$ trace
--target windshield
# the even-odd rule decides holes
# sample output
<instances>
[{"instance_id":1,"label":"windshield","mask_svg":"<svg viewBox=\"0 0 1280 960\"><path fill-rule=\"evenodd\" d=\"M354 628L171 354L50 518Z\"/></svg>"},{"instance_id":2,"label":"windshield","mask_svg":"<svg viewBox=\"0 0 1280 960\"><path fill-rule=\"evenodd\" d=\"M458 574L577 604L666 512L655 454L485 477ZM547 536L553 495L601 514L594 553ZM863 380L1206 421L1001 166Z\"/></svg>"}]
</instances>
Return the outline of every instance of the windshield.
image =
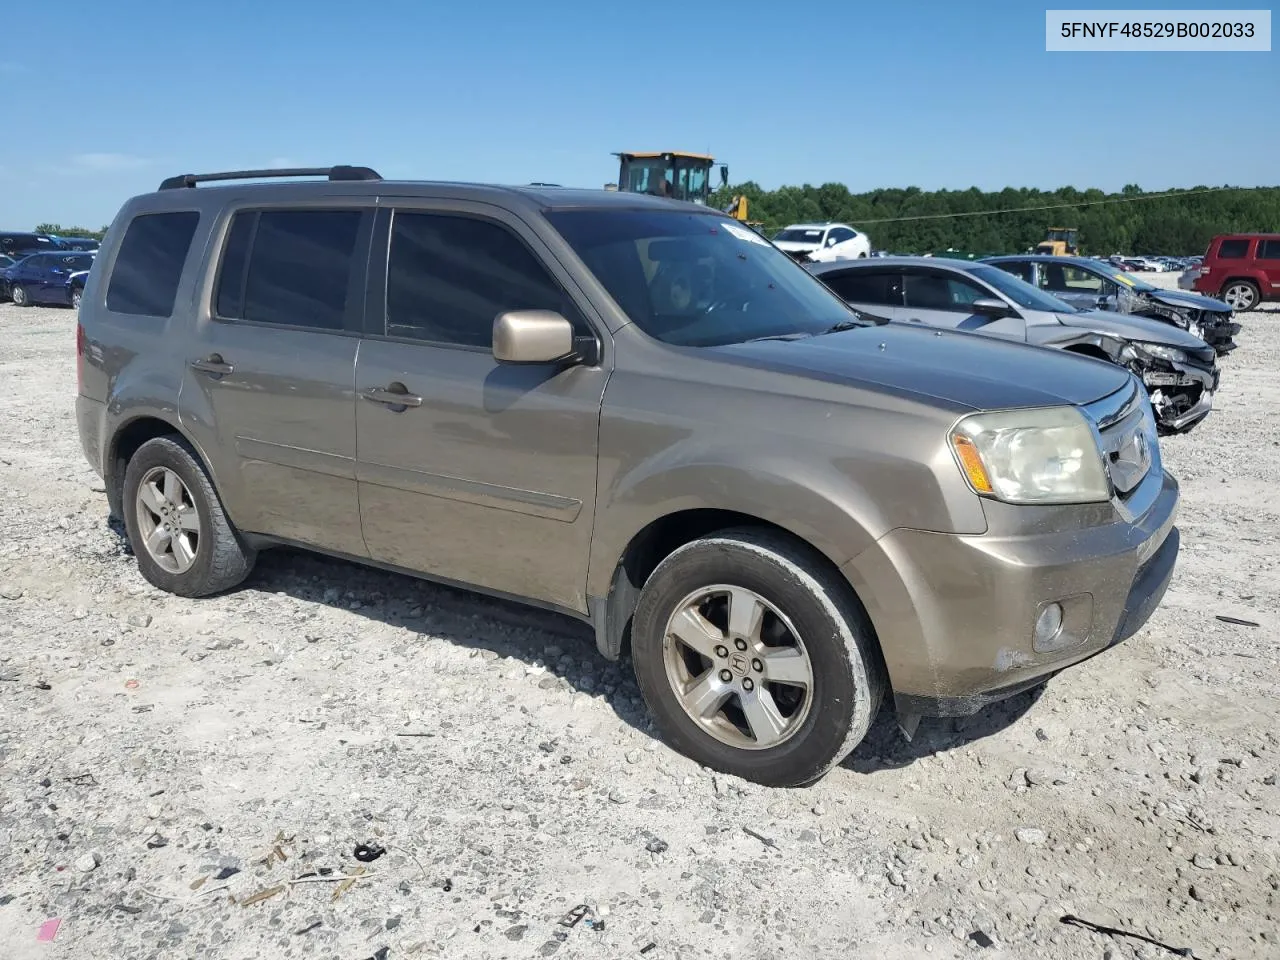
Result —
<instances>
[{"instance_id":1,"label":"windshield","mask_svg":"<svg viewBox=\"0 0 1280 960\"><path fill-rule=\"evenodd\" d=\"M973 276L985 282L996 289L1019 306L1030 309L1061 313L1074 313L1078 310L1066 302L1050 295L1026 282L996 267L983 265L971 267L969 271Z\"/></svg>"},{"instance_id":2,"label":"windshield","mask_svg":"<svg viewBox=\"0 0 1280 960\"><path fill-rule=\"evenodd\" d=\"M820 229L798 229L788 228L780 231L772 238L774 242L796 242L816 244L821 243L824 231Z\"/></svg>"},{"instance_id":3,"label":"windshield","mask_svg":"<svg viewBox=\"0 0 1280 960\"><path fill-rule=\"evenodd\" d=\"M682 346L714 346L767 337L815 335L860 317L815 277L751 229L721 215L643 210L573 210L547 213L548 218L630 319L649 335L666 343Z\"/></svg>"},{"instance_id":4,"label":"windshield","mask_svg":"<svg viewBox=\"0 0 1280 960\"><path fill-rule=\"evenodd\" d=\"M1133 277L1110 262L1097 261L1090 264L1090 268L1096 269L1110 278L1141 292L1147 292L1157 289L1149 283Z\"/></svg>"}]
</instances>

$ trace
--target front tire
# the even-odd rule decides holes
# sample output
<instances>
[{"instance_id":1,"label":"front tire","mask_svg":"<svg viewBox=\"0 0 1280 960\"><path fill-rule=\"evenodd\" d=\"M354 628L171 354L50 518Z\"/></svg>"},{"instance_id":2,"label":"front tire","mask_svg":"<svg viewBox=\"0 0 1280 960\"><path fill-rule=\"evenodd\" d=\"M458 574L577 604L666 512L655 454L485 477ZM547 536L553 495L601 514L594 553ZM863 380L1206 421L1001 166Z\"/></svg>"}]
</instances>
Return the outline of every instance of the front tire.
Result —
<instances>
[{"instance_id":1,"label":"front tire","mask_svg":"<svg viewBox=\"0 0 1280 960\"><path fill-rule=\"evenodd\" d=\"M884 670L871 626L849 587L810 548L770 531L742 527L688 543L665 558L646 583L632 623L632 653L639 686L667 742L705 766L769 786L800 786L819 780L862 741L879 707L885 686Z\"/></svg>"},{"instance_id":2,"label":"front tire","mask_svg":"<svg viewBox=\"0 0 1280 960\"><path fill-rule=\"evenodd\" d=\"M82 299L82 291L79 289L75 289L71 291L70 303L71 309L79 311Z\"/></svg>"},{"instance_id":3,"label":"front tire","mask_svg":"<svg viewBox=\"0 0 1280 960\"><path fill-rule=\"evenodd\" d=\"M141 573L153 586L184 597L201 597L227 590L245 580L255 563L255 553L244 544L227 517L206 471L191 446L178 435L157 437L143 444L129 461L125 473L122 495L125 526Z\"/></svg>"},{"instance_id":4,"label":"front tire","mask_svg":"<svg viewBox=\"0 0 1280 960\"><path fill-rule=\"evenodd\" d=\"M29 295L21 284L14 284L11 288L10 294L11 299L15 306L22 307L26 307L31 305L31 301Z\"/></svg>"}]
</instances>

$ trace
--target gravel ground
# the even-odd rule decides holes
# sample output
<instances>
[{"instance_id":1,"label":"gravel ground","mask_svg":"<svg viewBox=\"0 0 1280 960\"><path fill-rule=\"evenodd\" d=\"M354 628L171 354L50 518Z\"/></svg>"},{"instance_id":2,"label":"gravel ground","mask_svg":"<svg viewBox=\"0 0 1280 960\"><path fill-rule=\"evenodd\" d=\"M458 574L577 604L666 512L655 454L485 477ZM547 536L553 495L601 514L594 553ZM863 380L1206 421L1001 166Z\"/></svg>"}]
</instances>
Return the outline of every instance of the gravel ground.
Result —
<instances>
[{"instance_id":1,"label":"gravel ground","mask_svg":"<svg viewBox=\"0 0 1280 960\"><path fill-rule=\"evenodd\" d=\"M770 790L706 772L654 740L629 667L597 660L589 634L574 622L326 559L284 552L266 554L246 587L222 598L188 602L146 585L107 516L103 489L82 458L74 417L74 316L69 310L0 308L0 940L5 958L205 958L754 957L1159 958L1163 949L1062 924L1064 913L1137 932L1204 957L1280 957L1277 630L1280 626L1280 387L1280 310L1246 314L1238 351L1227 359L1217 411L1193 434L1164 441L1166 462L1183 484L1183 554L1166 603L1133 640L1053 681L1045 690L959 722L927 720L909 745L885 716L846 765L809 790ZM387 851L369 863L355 859L357 843ZM591 908L576 926L560 922L580 902ZM37 939L52 919L61 920L53 942ZM1256 621L1257 627L1219 622L1218 614Z\"/></svg>"}]
</instances>

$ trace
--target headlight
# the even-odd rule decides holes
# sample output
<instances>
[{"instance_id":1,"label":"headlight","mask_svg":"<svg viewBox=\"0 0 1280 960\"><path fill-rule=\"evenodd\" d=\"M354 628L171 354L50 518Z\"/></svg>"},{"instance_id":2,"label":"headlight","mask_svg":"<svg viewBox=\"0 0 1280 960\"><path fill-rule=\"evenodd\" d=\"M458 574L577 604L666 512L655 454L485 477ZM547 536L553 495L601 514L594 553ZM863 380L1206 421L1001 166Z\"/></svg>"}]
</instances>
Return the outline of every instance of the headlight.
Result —
<instances>
[{"instance_id":1,"label":"headlight","mask_svg":"<svg viewBox=\"0 0 1280 960\"><path fill-rule=\"evenodd\" d=\"M1173 362L1183 363L1188 361L1188 355L1181 349L1161 344L1135 341L1132 346L1152 356L1157 357Z\"/></svg>"},{"instance_id":2,"label":"headlight","mask_svg":"<svg viewBox=\"0 0 1280 960\"><path fill-rule=\"evenodd\" d=\"M974 414L961 419L951 431L950 442L959 464L975 493L1015 504L1045 504L1107 501L1110 497L1110 486L1093 431L1085 416L1072 406Z\"/></svg>"}]
</instances>

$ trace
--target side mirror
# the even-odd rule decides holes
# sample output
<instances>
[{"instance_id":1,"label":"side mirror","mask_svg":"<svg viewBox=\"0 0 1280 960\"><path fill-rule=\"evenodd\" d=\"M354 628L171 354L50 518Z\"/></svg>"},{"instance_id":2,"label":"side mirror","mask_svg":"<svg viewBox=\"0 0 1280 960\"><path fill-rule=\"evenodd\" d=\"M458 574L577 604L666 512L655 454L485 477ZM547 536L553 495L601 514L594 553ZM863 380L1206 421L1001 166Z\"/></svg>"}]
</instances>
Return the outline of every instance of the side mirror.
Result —
<instances>
[{"instance_id":1,"label":"side mirror","mask_svg":"<svg viewBox=\"0 0 1280 960\"><path fill-rule=\"evenodd\" d=\"M501 363L523 364L534 363L549 363L567 358L574 353L573 330L569 321L558 312L542 310L516 310L500 314L494 321L492 348L494 358Z\"/></svg>"},{"instance_id":2,"label":"side mirror","mask_svg":"<svg viewBox=\"0 0 1280 960\"><path fill-rule=\"evenodd\" d=\"M1012 311L1008 304L1001 300L993 297L975 299L969 306L973 313L995 319L1011 316Z\"/></svg>"},{"instance_id":3,"label":"side mirror","mask_svg":"<svg viewBox=\"0 0 1280 960\"><path fill-rule=\"evenodd\" d=\"M729 177L729 169L727 165L722 164L719 169L722 188L727 186Z\"/></svg>"}]
</instances>

